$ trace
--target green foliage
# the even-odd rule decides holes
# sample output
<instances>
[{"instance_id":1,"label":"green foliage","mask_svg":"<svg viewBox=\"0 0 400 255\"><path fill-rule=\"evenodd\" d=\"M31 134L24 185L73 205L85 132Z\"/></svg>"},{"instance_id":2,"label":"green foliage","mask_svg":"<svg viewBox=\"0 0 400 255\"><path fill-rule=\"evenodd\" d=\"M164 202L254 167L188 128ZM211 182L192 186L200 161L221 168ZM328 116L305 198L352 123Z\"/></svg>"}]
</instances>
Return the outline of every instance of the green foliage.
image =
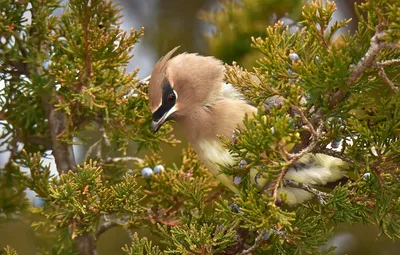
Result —
<instances>
[{"instance_id":1,"label":"green foliage","mask_svg":"<svg viewBox=\"0 0 400 255\"><path fill-rule=\"evenodd\" d=\"M181 164L164 165L158 154L160 141L173 145L177 142L171 135L171 127L167 125L155 135L150 130L151 115L146 94L148 85L136 77L137 70L128 75L125 68L133 47L143 34L143 30L126 32L119 27L121 17L119 7L111 1L69 1L68 6L61 6L59 1L0 1L1 14L0 21L0 79L5 83L0 98L1 107L2 143L10 153L10 159L0 172L1 212L8 216L28 208L24 193L25 188L33 189L46 204L28 210L34 217L32 225L40 239L40 254L87 254L79 248L84 243L94 252L96 240L111 227L118 226L129 232L132 242L121 249L128 254L332 254L334 247L323 253L318 248L326 245L337 224L351 224L359 222L378 225L383 234L393 239L400 238L400 219L399 126L400 120L398 82L400 33L398 1L370 0L356 7L360 22L356 34L336 36L338 31L350 21L330 22L337 6L330 2L313 1L303 8L301 20L298 6L302 1L244 1L240 7L235 1L224 1L222 9L213 13L203 14L203 18L217 26L217 34L209 40L212 54L228 62L239 60L249 67L248 71L236 65L227 66L226 79L259 107L258 114L244 118L244 125L235 132L235 140L221 138L238 163L245 159L247 163L224 168L223 173L240 178L240 193L234 196L216 181L198 159L190 147L184 150ZM325 153L345 161L352 179L330 191L322 187L311 187L318 199L292 208L281 205L276 191L285 184L282 180L284 173L306 153ZM90 140L87 132L98 132L101 138L89 147L82 165L76 163L72 153L73 137L79 137L85 143ZM124 156L131 140L138 151L143 148L151 150L144 159ZM51 177L50 167L43 164L42 159L51 149L60 175ZM351 137L351 142L345 140L341 151L327 150L327 144L339 137ZM143 167L153 168L161 163L166 171L145 178L139 174ZM296 29L287 27L281 20L287 12L304 27ZM132 232L139 227L154 237L151 241ZM257 181L263 179L269 184L263 190L259 189ZM60 18L52 15L56 8L64 8ZM109 152L119 151L122 157L111 157ZM20 167L29 168L30 174L21 174ZM23 14L28 12L33 17L29 23ZM250 41L256 54L248 53ZM250 59L258 58L255 68Z\"/></svg>"},{"instance_id":2,"label":"green foliage","mask_svg":"<svg viewBox=\"0 0 400 255\"><path fill-rule=\"evenodd\" d=\"M7 255L18 255L16 251L16 250L9 246L8 246L4 248L4 254Z\"/></svg>"},{"instance_id":3,"label":"green foliage","mask_svg":"<svg viewBox=\"0 0 400 255\"><path fill-rule=\"evenodd\" d=\"M8 217L25 210L28 206L24 190L29 187L45 202L43 207L30 208L35 219L33 225L37 229L40 240L49 239L41 243L40 254L71 254L79 251L80 237L87 236L92 240L103 231L101 227L110 218L129 215L127 221L132 223L144 209L138 204L145 196L136 186L137 177L127 174L127 165L125 160L116 161L103 155L107 146L109 151L117 151L123 155L132 142L137 152L144 148L153 151L160 151L159 142L175 145L176 141L171 134L171 127L167 125L156 135L149 128L151 121L147 95L147 84L136 77L137 71L126 73L126 66L132 57L132 49L143 34L143 29L126 32L120 28L121 19L120 8L112 1L101 0L89 1L69 1L63 6L60 0L22 1L0 1L0 78L3 88L0 94L1 143L10 154L9 160L0 172L1 203L0 211ZM76 164L72 150L73 138L78 137L84 142L91 141L88 133L94 136L98 133L102 136L89 150L82 166ZM50 176L50 166L44 166L41 157L48 155L51 149L60 176ZM29 168L30 173L25 175L20 172L20 167ZM56 9L62 9L60 17L53 14ZM94 153L97 164L92 161Z\"/></svg>"},{"instance_id":4,"label":"green foliage","mask_svg":"<svg viewBox=\"0 0 400 255\"><path fill-rule=\"evenodd\" d=\"M49 189L50 185L49 183L49 179L52 178L49 165L43 166L40 153L36 153L30 156L26 151L23 150L20 164L24 167L30 167L30 178L25 177L24 181L25 181L27 187L35 191L41 197L45 198L49 196Z\"/></svg>"},{"instance_id":5,"label":"green foliage","mask_svg":"<svg viewBox=\"0 0 400 255\"><path fill-rule=\"evenodd\" d=\"M292 19L293 25L301 14L300 10L304 1L300 0L285 0L281 1L271 0L244 0L242 1L228 0L219 1L221 6L217 10L206 12L202 12L200 16L205 21L215 26L215 32L211 35L206 35L210 54L230 64L235 61L248 68L250 68L254 65L254 61L260 57L258 52L248 47L251 42L251 37L258 37L263 35L266 27L283 18Z\"/></svg>"},{"instance_id":6,"label":"green foliage","mask_svg":"<svg viewBox=\"0 0 400 255\"><path fill-rule=\"evenodd\" d=\"M72 235L78 235L82 232L87 232L95 230L102 214L112 214L117 213L121 214L128 213L133 216L139 212L138 203L140 199L137 191L135 178L130 175L126 175L124 179L119 183L113 186L107 187L108 185L102 181L101 177L102 169L91 162L81 167L79 165L77 171L62 175L59 180L53 180L49 188L49 200L57 209L57 214L48 215L61 227L67 225L75 229L75 224L80 228Z\"/></svg>"},{"instance_id":7,"label":"green foliage","mask_svg":"<svg viewBox=\"0 0 400 255\"><path fill-rule=\"evenodd\" d=\"M0 205L2 217L1 221L3 221L5 215L5 218L11 218L15 212L21 212L25 210L29 205L24 191L26 187L22 182L23 178L18 167L11 163L7 170L3 169L0 169Z\"/></svg>"},{"instance_id":8,"label":"green foliage","mask_svg":"<svg viewBox=\"0 0 400 255\"><path fill-rule=\"evenodd\" d=\"M135 233L133 237L133 241L131 245L130 246L126 245L121 249L129 255L146 255L144 254L151 255L160 255L165 254L157 247L159 246L152 246L152 242L148 240L145 237L140 239L137 233Z\"/></svg>"},{"instance_id":9,"label":"green foliage","mask_svg":"<svg viewBox=\"0 0 400 255\"><path fill-rule=\"evenodd\" d=\"M168 128L155 136L146 126L150 125L148 101L146 96L147 86L140 86L136 77L137 70L130 74L126 74L125 66L132 57L133 46L143 34L143 29L136 31L132 29L129 33L122 31L119 25L121 16L117 7L112 1L99 1L69 1L62 16L58 17L52 15L53 11L60 6L59 1L29 2L7 1L3 3L4 9L0 24L0 31L6 42L1 44L2 56L1 78L6 84L1 99L2 113L7 121L4 127L7 131L2 136L8 138L17 131L19 140L25 143L27 151L45 150L49 143L48 111L53 107L62 110L68 118L67 128L62 135L64 140L69 140L73 136L79 136L80 131L93 127L98 129L100 125L117 145L120 151L125 152L129 140L136 142L139 148L149 148L157 150L159 141L175 143L173 139L163 138L172 130ZM32 21L28 23L23 13L31 13Z\"/></svg>"},{"instance_id":10,"label":"green foliage","mask_svg":"<svg viewBox=\"0 0 400 255\"><path fill-rule=\"evenodd\" d=\"M164 253L169 254L217 254L221 252L231 244L234 243L235 233L231 228L225 228L220 226L209 224L200 225L195 222L184 224L174 227L169 230L165 227L161 227L161 232L167 243L170 248Z\"/></svg>"},{"instance_id":11,"label":"green foliage","mask_svg":"<svg viewBox=\"0 0 400 255\"><path fill-rule=\"evenodd\" d=\"M164 173L151 177L144 186L144 191L147 195L143 202L147 210L143 216L147 221L154 232L161 236L163 244L167 246L165 254L217 254L235 242L235 230L230 227L223 227L221 224L221 214L216 210L215 201L221 196L225 190L218 186L218 182L208 173L206 168L201 164L195 155L193 149L189 148L182 153L182 163L180 167L175 166L166 168ZM161 163L159 159L155 158L146 158L141 166L153 166ZM136 248L132 247L131 251Z\"/></svg>"},{"instance_id":12,"label":"green foliage","mask_svg":"<svg viewBox=\"0 0 400 255\"><path fill-rule=\"evenodd\" d=\"M103 216L126 215L133 219L142 212L142 208L138 205L144 196L137 187L136 179L133 175L126 174L122 180L116 184L112 185L103 177L101 167L97 166L97 162L92 162L86 163L82 166L78 166L76 171L61 175L60 178L52 178L49 183L48 174L48 168L39 169L41 165L39 153L32 156L30 164L33 174L30 178L26 178L30 188L37 191L46 202L44 208L36 208L32 211L44 216L50 221L38 221L32 225L37 228L51 228L55 230L68 228L73 239L82 234L88 232L96 232Z\"/></svg>"},{"instance_id":13,"label":"green foliage","mask_svg":"<svg viewBox=\"0 0 400 255\"><path fill-rule=\"evenodd\" d=\"M237 130L235 142L225 141L232 154L237 156L237 160L246 159L249 168L255 169L264 177L273 182L289 166L298 160L292 150L293 144L300 145L299 150L329 154L351 163L350 172L356 179L334 189L331 198L319 205L309 204L302 205L289 218L280 216L285 211L272 205L269 196L261 203L263 196L254 193L251 182L245 182L241 185L243 192L240 198L234 200L242 213L233 214L226 201L221 211L234 215L224 218L237 225L253 227L252 232L273 230L266 246L259 245L259 250L279 254L316 253L319 246L325 243L332 234L332 224L342 223L351 224L357 222L376 223L387 237L396 239L399 233L398 226L399 217L395 216L398 205L398 187L393 187L399 178L398 159L399 94L385 78L379 65L385 61L398 58L400 53L398 45L399 40L392 31L391 26L397 24L397 18L388 13L399 7L396 1L386 4L382 1L369 1L357 8L361 21L355 35L343 35L334 40L335 31L347 24L348 20L331 24L332 15L336 8L334 2L324 5L315 0L303 8L303 17L300 23L306 26L293 32L281 22L267 28L265 38L253 38L253 46L263 54L253 72L248 72L237 66L228 67L227 81L238 87L253 103L268 108L265 113L261 108L254 118L245 118L244 127ZM336 154L325 147L337 137L351 137L353 142L344 142L344 149ZM399 71L397 63L382 67L386 75L394 80ZM269 105L266 100L273 96L282 98L281 103ZM380 47L371 37L384 33ZM237 166L235 171L225 170L229 174L236 175L244 171ZM302 136L305 132L311 135L310 141ZM376 53L369 53L374 46L378 48ZM258 204L271 206L264 210Z\"/></svg>"},{"instance_id":14,"label":"green foliage","mask_svg":"<svg viewBox=\"0 0 400 255\"><path fill-rule=\"evenodd\" d=\"M205 219L206 208L214 201L210 198L212 192L218 184L214 177L209 175L206 168L198 161L193 150L190 148L184 151L182 158L183 162L180 168L175 166L172 168L167 168L164 174L154 176L145 187L148 194L147 200L148 206L152 210L152 214L156 215L165 208L170 208L179 209L179 216L185 217L185 221L190 222L194 219ZM168 213L164 216L172 215L177 211L173 211ZM144 165L156 165L156 163L150 163Z\"/></svg>"}]
</instances>

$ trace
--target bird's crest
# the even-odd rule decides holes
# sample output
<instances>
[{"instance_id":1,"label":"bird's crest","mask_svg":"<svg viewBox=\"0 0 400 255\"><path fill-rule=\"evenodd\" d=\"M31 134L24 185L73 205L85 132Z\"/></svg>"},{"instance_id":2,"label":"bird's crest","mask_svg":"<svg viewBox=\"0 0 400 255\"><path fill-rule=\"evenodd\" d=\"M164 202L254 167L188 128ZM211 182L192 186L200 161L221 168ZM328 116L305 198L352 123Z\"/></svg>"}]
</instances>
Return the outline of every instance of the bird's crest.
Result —
<instances>
[{"instance_id":1,"label":"bird's crest","mask_svg":"<svg viewBox=\"0 0 400 255\"><path fill-rule=\"evenodd\" d=\"M167 62L180 46L177 46L170 51L164 56L160 58L158 62L156 64L153 70L149 84L150 84L149 91L149 95L151 106L152 111L156 110L156 109L159 105L161 102L161 95L162 87L161 85L166 75L165 71L166 73Z\"/></svg>"}]
</instances>

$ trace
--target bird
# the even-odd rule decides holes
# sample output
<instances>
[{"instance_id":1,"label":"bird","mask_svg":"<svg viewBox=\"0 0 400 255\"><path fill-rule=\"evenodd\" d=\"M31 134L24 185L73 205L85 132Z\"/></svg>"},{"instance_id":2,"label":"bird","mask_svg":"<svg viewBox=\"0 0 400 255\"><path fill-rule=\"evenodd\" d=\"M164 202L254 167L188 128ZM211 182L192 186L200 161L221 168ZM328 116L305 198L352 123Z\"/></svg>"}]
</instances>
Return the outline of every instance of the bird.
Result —
<instances>
[{"instance_id":1,"label":"bird","mask_svg":"<svg viewBox=\"0 0 400 255\"><path fill-rule=\"evenodd\" d=\"M189 143L195 151L198 157L214 176L224 185L237 194L240 192L232 177L221 173L221 166L231 166L235 163L235 159L224 146L220 136L232 139L232 133L239 127L243 127L243 121L246 115L251 116L257 112L257 108L249 103L241 93L229 83L224 82L225 67L222 61L210 56L203 56L196 53L182 53L172 57L179 47L176 47L160 58L154 67L149 83L148 94L152 116L152 129L156 133L163 124L170 120L176 121L181 127ZM339 180L345 176L343 169L345 164L342 160L323 154L314 154L310 153L305 155L289 168L284 178L290 180L311 185L324 185ZM291 187L282 187L278 190L280 195L284 194L286 204L293 205L311 199L313 195L305 190ZM255 179L255 172L250 170L251 179ZM267 184L263 182L260 186Z\"/></svg>"}]
</instances>

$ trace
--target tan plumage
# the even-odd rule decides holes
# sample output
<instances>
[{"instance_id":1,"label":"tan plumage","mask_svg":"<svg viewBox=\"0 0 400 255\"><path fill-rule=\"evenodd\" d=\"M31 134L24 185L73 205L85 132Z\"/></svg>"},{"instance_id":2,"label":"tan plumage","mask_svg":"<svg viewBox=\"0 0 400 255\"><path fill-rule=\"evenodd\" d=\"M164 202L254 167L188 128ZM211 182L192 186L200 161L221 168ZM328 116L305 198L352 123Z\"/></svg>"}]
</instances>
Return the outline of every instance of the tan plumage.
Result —
<instances>
[{"instance_id":1,"label":"tan plumage","mask_svg":"<svg viewBox=\"0 0 400 255\"><path fill-rule=\"evenodd\" d=\"M219 164L230 165L234 164L234 159L224 147L218 136L232 137L232 131L240 125L247 113L250 117L257 109L246 102L242 95L231 86L223 82L225 69L221 61L214 58L184 53L171 58L177 48L175 48L158 61L152 73L150 81L149 94L150 103L153 114L153 128L155 132L166 121L170 119L176 120L182 126L186 136L202 162L206 165L210 172L235 193L240 192L234 184L232 178L220 173ZM322 164L317 171L288 171L286 178L311 184L325 184L330 181L335 180L343 176L339 168L330 169ZM299 189L287 188L280 191L287 193L287 201L292 204L310 198L311 194ZM310 155L316 161L325 156ZM302 158L304 162L310 158Z\"/></svg>"}]
</instances>

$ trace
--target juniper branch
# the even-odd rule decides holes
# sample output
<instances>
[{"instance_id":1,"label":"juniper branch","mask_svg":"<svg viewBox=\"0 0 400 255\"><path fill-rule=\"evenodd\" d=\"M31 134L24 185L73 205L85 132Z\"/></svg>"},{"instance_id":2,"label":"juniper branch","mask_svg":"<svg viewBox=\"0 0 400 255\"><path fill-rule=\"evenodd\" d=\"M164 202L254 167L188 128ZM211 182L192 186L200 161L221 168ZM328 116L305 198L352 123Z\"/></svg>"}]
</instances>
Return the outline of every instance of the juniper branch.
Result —
<instances>
[{"instance_id":1,"label":"juniper branch","mask_svg":"<svg viewBox=\"0 0 400 255\"><path fill-rule=\"evenodd\" d=\"M384 83L388 85L389 88L395 92L399 91L398 90L398 89L394 84L389 78L386 73L383 67L378 65L378 69L379 69L378 73L384 82Z\"/></svg>"},{"instance_id":2,"label":"juniper branch","mask_svg":"<svg viewBox=\"0 0 400 255\"><path fill-rule=\"evenodd\" d=\"M118 226L124 225L128 224L129 217L128 216L124 216L113 220L108 220L105 216L104 218L105 222L99 226L97 231L95 235L96 239L97 239L104 233L111 228Z\"/></svg>"},{"instance_id":3,"label":"juniper branch","mask_svg":"<svg viewBox=\"0 0 400 255\"><path fill-rule=\"evenodd\" d=\"M253 245L247 249L243 250L239 255L245 255L249 254L253 251L257 249L261 243L263 239L265 232L264 230L258 230L258 236L257 236Z\"/></svg>"},{"instance_id":4,"label":"juniper branch","mask_svg":"<svg viewBox=\"0 0 400 255\"><path fill-rule=\"evenodd\" d=\"M288 238L287 239L286 232L285 230L280 230L275 228L275 227L271 229L271 233L272 232L276 235L283 237L286 241L294 246L298 246L296 242Z\"/></svg>"},{"instance_id":5,"label":"juniper branch","mask_svg":"<svg viewBox=\"0 0 400 255\"><path fill-rule=\"evenodd\" d=\"M85 155L85 161L87 161L95 148L98 147L102 140L103 139L101 139L97 141L90 146Z\"/></svg>"},{"instance_id":6,"label":"juniper branch","mask_svg":"<svg viewBox=\"0 0 400 255\"><path fill-rule=\"evenodd\" d=\"M336 151L331 149L329 149L325 147L326 148L317 148L312 152L319 153L320 153L328 155L333 157L338 158L349 163L354 164L355 164L354 160L349 157L345 156L343 151L341 152Z\"/></svg>"},{"instance_id":7,"label":"juniper branch","mask_svg":"<svg viewBox=\"0 0 400 255\"><path fill-rule=\"evenodd\" d=\"M384 42L384 38L387 36L387 32L377 31L371 39L369 48L365 54L360 60L357 64L347 80L346 85L350 86L360 78L365 71L367 69L375 65L375 61L378 55L382 49L387 48L395 48L398 46L393 46L393 44ZM331 108L335 108L341 100L345 98L348 92L345 92L340 90L333 94L330 104Z\"/></svg>"},{"instance_id":8,"label":"juniper branch","mask_svg":"<svg viewBox=\"0 0 400 255\"><path fill-rule=\"evenodd\" d=\"M377 62L378 66L385 67L391 66L393 65L400 64L400 59L390 59L392 60L387 60L379 62Z\"/></svg>"},{"instance_id":9,"label":"juniper branch","mask_svg":"<svg viewBox=\"0 0 400 255\"><path fill-rule=\"evenodd\" d=\"M311 123L305 115L303 111L299 106L295 105L291 106L295 109L300 116L303 121L306 125L314 138L314 139L317 138L318 135L315 129Z\"/></svg>"},{"instance_id":10,"label":"juniper branch","mask_svg":"<svg viewBox=\"0 0 400 255\"><path fill-rule=\"evenodd\" d=\"M290 180L284 179L283 182L284 185L292 187L301 189L313 194L314 195L317 197L319 203L321 204L325 204L325 199L333 197L333 195L328 193L322 192L306 184L293 181L294 180Z\"/></svg>"},{"instance_id":11,"label":"juniper branch","mask_svg":"<svg viewBox=\"0 0 400 255\"><path fill-rule=\"evenodd\" d=\"M111 143L109 138L103 126L100 127L100 131L102 134L102 138L105 143L107 146L111 146Z\"/></svg>"},{"instance_id":12,"label":"juniper branch","mask_svg":"<svg viewBox=\"0 0 400 255\"><path fill-rule=\"evenodd\" d=\"M289 153L285 153L291 158L289 161L286 166L282 169L280 174L275 184L274 185L272 198L273 196L274 200L275 201L276 201L278 197L278 190L279 186L291 165L292 165L298 161L301 157L310 152L314 149L318 142L321 133L322 127L322 125L320 125L316 132L316 136L311 138L312 139L309 145L305 148L299 152L294 154Z\"/></svg>"},{"instance_id":13,"label":"juniper branch","mask_svg":"<svg viewBox=\"0 0 400 255\"><path fill-rule=\"evenodd\" d=\"M137 157L127 156L125 157L109 157L103 162L107 163L111 163L111 162L115 163L120 162L135 161L139 163L143 163L145 161L142 159Z\"/></svg>"},{"instance_id":14,"label":"juniper branch","mask_svg":"<svg viewBox=\"0 0 400 255\"><path fill-rule=\"evenodd\" d=\"M150 75L145 78L141 80L136 84L139 86L143 86L148 85L151 78L151 75ZM135 91L135 89L133 88L124 96L128 97L132 97L134 95Z\"/></svg>"}]
</instances>

